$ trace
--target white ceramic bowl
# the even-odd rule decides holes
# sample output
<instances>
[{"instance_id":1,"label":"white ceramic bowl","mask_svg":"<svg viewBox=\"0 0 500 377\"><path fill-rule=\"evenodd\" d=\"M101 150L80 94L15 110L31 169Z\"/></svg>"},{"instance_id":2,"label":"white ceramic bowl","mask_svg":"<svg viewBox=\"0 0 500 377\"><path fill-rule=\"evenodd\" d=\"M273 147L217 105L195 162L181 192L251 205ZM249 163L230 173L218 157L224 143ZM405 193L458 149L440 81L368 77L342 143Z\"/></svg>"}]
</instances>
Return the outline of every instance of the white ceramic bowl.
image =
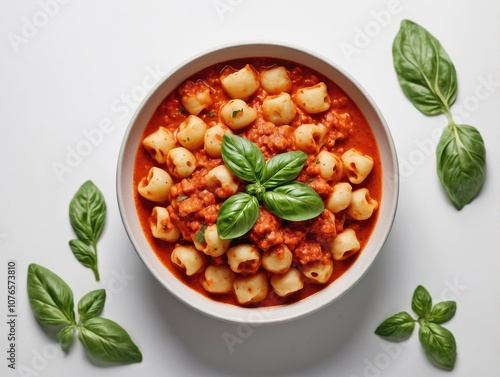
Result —
<instances>
[{"instance_id":1,"label":"white ceramic bowl","mask_svg":"<svg viewBox=\"0 0 500 377\"><path fill-rule=\"evenodd\" d=\"M201 54L176 68L160 83L147 96L131 121L124 138L119 157L117 172L117 194L120 213L127 233L136 251L149 270L168 291L180 300L195 309L212 317L233 322L262 324L282 322L298 318L316 311L338 299L363 277L382 248L390 231L395 215L398 197L398 167L396 154L390 132L379 110L367 93L352 77L333 63L314 53L287 46L265 43L252 43L227 46ZM358 106L371 126L378 143L381 159L384 179L382 197L378 221L367 245L353 265L339 278L331 284L317 293L301 301L289 305L264 308L244 308L213 301L190 288L176 278L159 260L150 246L139 223L134 200L133 173L135 155L141 140L141 136L153 113L168 94L186 79L204 68L223 61L248 57L268 57L289 60L309 67L323 74L342 88Z\"/></svg>"}]
</instances>

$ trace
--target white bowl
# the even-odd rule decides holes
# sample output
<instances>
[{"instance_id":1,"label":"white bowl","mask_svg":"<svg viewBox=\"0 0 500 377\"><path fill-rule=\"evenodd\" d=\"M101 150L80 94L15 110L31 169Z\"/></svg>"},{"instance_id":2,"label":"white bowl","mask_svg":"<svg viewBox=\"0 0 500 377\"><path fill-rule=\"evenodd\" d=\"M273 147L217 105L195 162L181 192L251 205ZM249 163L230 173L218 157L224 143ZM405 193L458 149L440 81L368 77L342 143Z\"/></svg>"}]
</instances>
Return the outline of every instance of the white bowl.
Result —
<instances>
[{"instance_id":1,"label":"white bowl","mask_svg":"<svg viewBox=\"0 0 500 377\"><path fill-rule=\"evenodd\" d=\"M124 138L119 157L117 172L117 191L119 210L127 233L140 258L155 277L172 295L193 308L212 317L232 322L257 324L282 322L298 318L316 311L338 299L363 277L382 248L390 231L395 215L398 197L398 167L395 149L389 130L378 108L363 88L348 74L333 63L315 53L288 46L265 43L253 43L227 46L201 54L176 68L160 83L147 96L132 119ZM381 157L383 177L382 199L377 223L368 243L353 265L333 283L311 296L290 305L262 308L245 308L226 304L212 300L195 291L176 278L159 260L149 244L140 225L134 201L133 172L135 155L144 130L153 113L168 94L190 76L211 65L234 58L267 57L289 60L309 67L323 74L342 88L358 106L372 128L377 141Z\"/></svg>"}]
</instances>

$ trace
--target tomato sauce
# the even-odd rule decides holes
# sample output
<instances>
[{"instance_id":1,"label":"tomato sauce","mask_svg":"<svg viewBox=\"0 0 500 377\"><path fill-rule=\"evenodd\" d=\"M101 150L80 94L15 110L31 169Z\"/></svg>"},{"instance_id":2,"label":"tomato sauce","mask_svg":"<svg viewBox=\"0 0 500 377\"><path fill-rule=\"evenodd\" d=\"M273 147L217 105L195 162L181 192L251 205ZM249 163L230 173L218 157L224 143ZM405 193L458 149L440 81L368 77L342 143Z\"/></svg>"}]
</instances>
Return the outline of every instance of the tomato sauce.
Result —
<instances>
[{"instance_id":1,"label":"tomato sauce","mask_svg":"<svg viewBox=\"0 0 500 377\"><path fill-rule=\"evenodd\" d=\"M267 159L277 154L295 149L293 131L298 126L305 123L323 124L327 130L323 148L339 156L349 149L354 148L373 158L374 165L370 175L359 185L352 184L353 190L363 186L368 189L371 197L380 203L382 190L382 168L377 144L370 126L356 104L332 81L309 68L293 62L262 57L224 62L207 68L189 78L189 82L195 83L201 80L210 88L213 103L198 115L209 127L222 122L219 117L219 108L231 99L222 89L219 77L224 70L237 70L249 64L257 71L276 65L285 66L293 84L292 98L297 89L314 85L320 82L326 83L331 101L330 110L317 114L308 114L297 107L297 114L290 124L285 126L276 126L259 118L247 127L234 133L248 139L257 145ZM164 203L165 208L170 204L169 214L175 217L182 235L180 241L169 243L152 237L149 223L152 209L157 204L147 200L135 191L137 213L145 235L157 256L169 271L191 288L212 299L234 305L238 305L234 294L210 294L200 285L199 274L187 276L171 262L170 254L177 243L189 244L191 237L206 223L215 223L218 210L224 201L213 195L202 191L204 177L210 169L222 164L221 158L210 158L202 149L195 152L197 168L188 179L175 180L170 193L170 203ZM284 298L274 293L271 287L265 301L249 305L259 307L289 304L303 299L317 292L340 277L357 259L367 242L377 221L378 210L368 220L352 220L342 213L335 215L335 224L330 223L320 216L315 219L290 224L276 217L261 206L261 223L274 229L257 230L259 220L249 233L241 239L233 240L232 246L237 243L253 243L264 249L275 244L286 243L294 253L294 265L316 258L314 248L303 241L309 239L314 240L330 237L348 227L354 229L361 244L361 250L344 261L333 260L334 267L332 275L327 284L318 284L307 280L303 289ZM190 115L182 108L179 88L168 95L155 112L143 133L143 138L161 126L167 128L175 135L180 123ZM335 182L328 182L321 177L316 166L316 153L310 155L302 172L296 180L310 185L325 201ZM134 172L134 188L145 177L152 166L160 166L140 144L137 150ZM260 88L245 102L260 114L266 91ZM227 260L224 256L210 259L209 263L225 264ZM193 84L183 85L183 91L195 90ZM179 202L174 199L182 195L190 198ZM189 221L182 221L182 217L189 217ZM348 181L344 175L341 181ZM330 252L323 250L323 256Z\"/></svg>"}]
</instances>

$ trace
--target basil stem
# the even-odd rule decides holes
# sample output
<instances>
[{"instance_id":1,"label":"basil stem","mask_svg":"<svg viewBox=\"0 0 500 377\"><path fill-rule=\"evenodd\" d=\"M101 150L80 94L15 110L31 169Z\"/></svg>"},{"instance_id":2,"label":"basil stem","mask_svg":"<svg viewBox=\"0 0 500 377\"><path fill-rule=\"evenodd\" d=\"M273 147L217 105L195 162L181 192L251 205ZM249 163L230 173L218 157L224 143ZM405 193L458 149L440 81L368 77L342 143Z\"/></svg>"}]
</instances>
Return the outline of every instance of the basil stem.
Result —
<instances>
[{"instance_id":1,"label":"basil stem","mask_svg":"<svg viewBox=\"0 0 500 377\"><path fill-rule=\"evenodd\" d=\"M457 92L457 76L455 68L450 58L439 41L420 25L408 20L403 20L399 31L394 40L392 52L394 65L401 88L406 96L418 110L427 115L432 116L442 114L446 115L449 124L444 129L436 150L437 162L437 173L441 183L454 206L459 210L472 201L479 193L485 180L486 168L486 153L483 140L476 128L466 125L458 125L454 122L451 112L451 107L456 100Z\"/></svg>"},{"instance_id":2,"label":"basil stem","mask_svg":"<svg viewBox=\"0 0 500 377\"><path fill-rule=\"evenodd\" d=\"M104 226L106 215L106 204L102 193L93 182L89 180L82 185L71 200L69 207L69 214L70 222L79 240L74 240L70 241L69 245L75 256L83 265L93 270L96 281L100 280L97 264L97 242L100 236Z\"/></svg>"},{"instance_id":3,"label":"basil stem","mask_svg":"<svg viewBox=\"0 0 500 377\"><path fill-rule=\"evenodd\" d=\"M411 304L413 310L418 316L418 320L413 319L411 315L406 312L400 312L386 319L376 328L375 333L377 335L391 341L402 341L408 339L411 335L415 326L415 322L419 324L419 339L422 346L431 359L440 367L450 370L454 368L457 354L457 348L455 339L452 332L439 325L449 320L455 315L456 309L456 303L453 301L440 302L432 307L432 299L429 293L423 286L419 285L414 291Z\"/></svg>"}]
</instances>

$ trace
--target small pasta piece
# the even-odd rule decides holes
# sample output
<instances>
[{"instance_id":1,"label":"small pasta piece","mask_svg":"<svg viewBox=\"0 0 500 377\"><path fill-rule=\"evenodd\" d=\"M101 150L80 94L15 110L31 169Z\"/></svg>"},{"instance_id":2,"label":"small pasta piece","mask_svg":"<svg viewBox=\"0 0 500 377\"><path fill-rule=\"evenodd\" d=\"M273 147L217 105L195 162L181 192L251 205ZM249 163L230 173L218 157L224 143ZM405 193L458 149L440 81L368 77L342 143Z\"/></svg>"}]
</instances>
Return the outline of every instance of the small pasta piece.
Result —
<instances>
[{"instance_id":1,"label":"small pasta piece","mask_svg":"<svg viewBox=\"0 0 500 377\"><path fill-rule=\"evenodd\" d=\"M216 224L214 224L207 226L204 232L204 243L199 243L196 238L193 238L193 242L195 247L203 253L212 257L218 257L226 253L231 243L231 239L225 240L219 238Z\"/></svg>"},{"instance_id":2,"label":"small pasta piece","mask_svg":"<svg viewBox=\"0 0 500 377\"><path fill-rule=\"evenodd\" d=\"M322 284L327 283L333 272L333 263L331 259L327 259L323 261L318 260L316 261L312 261L304 265L300 268L301 273L309 279L316 283Z\"/></svg>"},{"instance_id":3,"label":"small pasta piece","mask_svg":"<svg viewBox=\"0 0 500 377\"><path fill-rule=\"evenodd\" d=\"M150 228L153 236L164 241L170 242L174 242L178 240L180 236L180 232L178 228L173 224L166 208L158 206L153 207L153 208L150 220Z\"/></svg>"},{"instance_id":4,"label":"small pasta piece","mask_svg":"<svg viewBox=\"0 0 500 377\"><path fill-rule=\"evenodd\" d=\"M314 114L326 111L330 108L331 100L328 93L326 84L323 81L313 86L298 89L296 95L296 100L299 107L309 114Z\"/></svg>"},{"instance_id":5,"label":"small pasta piece","mask_svg":"<svg viewBox=\"0 0 500 377\"><path fill-rule=\"evenodd\" d=\"M196 166L196 162L195 157L192 152L187 149L183 147L176 147L171 150L167 156L166 164L171 174L179 178L185 178L191 175L191 173L195 170Z\"/></svg>"},{"instance_id":6,"label":"small pasta piece","mask_svg":"<svg viewBox=\"0 0 500 377\"><path fill-rule=\"evenodd\" d=\"M243 128L249 125L256 119L257 115L256 111L251 107L246 104L243 100L238 99L234 99L229 101L221 107L220 111L220 115L222 119L227 126L233 130L238 130Z\"/></svg>"},{"instance_id":7,"label":"small pasta piece","mask_svg":"<svg viewBox=\"0 0 500 377\"><path fill-rule=\"evenodd\" d=\"M378 202L371 197L368 188L361 188L352 192L350 204L347 208L347 215L351 218L355 220L365 220L371 217L373 213L378 207Z\"/></svg>"},{"instance_id":8,"label":"small pasta piece","mask_svg":"<svg viewBox=\"0 0 500 377\"><path fill-rule=\"evenodd\" d=\"M236 277L236 275L229 267L225 266L209 265L205 270L200 279L200 283L207 292L218 294L222 294L231 292L233 288L233 284Z\"/></svg>"},{"instance_id":9,"label":"small pasta piece","mask_svg":"<svg viewBox=\"0 0 500 377\"><path fill-rule=\"evenodd\" d=\"M268 121L273 123L278 126L282 125L286 125L290 123L294 118L296 114L296 107L288 93L283 92L283 93L277 95L269 96L265 97L262 104L262 113L264 118Z\"/></svg>"},{"instance_id":10,"label":"small pasta piece","mask_svg":"<svg viewBox=\"0 0 500 377\"><path fill-rule=\"evenodd\" d=\"M177 135L177 139L182 146L190 150L194 151L203 147L204 143L204 138L207 127L206 123L200 118L194 115L190 115L180 124L178 130Z\"/></svg>"},{"instance_id":11,"label":"small pasta piece","mask_svg":"<svg viewBox=\"0 0 500 377\"><path fill-rule=\"evenodd\" d=\"M354 148L351 148L342 155L341 157L344 169L344 173L345 172L350 182L354 184L359 184L363 182L365 178L369 175L373 167L373 160L370 156L361 154L361 152Z\"/></svg>"},{"instance_id":12,"label":"small pasta piece","mask_svg":"<svg viewBox=\"0 0 500 377\"><path fill-rule=\"evenodd\" d=\"M226 71L223 72L220 78L221 84L225 92L232 98L246 100L257 90L260 84L259 83L258 75L254 69L248 64L245 67L235 72L226 75Z\"/></svg>"},{"instance_id":13,"label":"small pasta piece","mask_svg":"<svg viewBox=\"0 0 500 377\"><path fill-rule=\"evenodd\" d=\"M158 163L165 163L168 152L175 147L176 141L174 136L171 131L164 127L159 127L158 129L147 136L142 142L143 146Z\"/></svg>"},{"instance_id":14,"label":"small pasta piece","mask_svg":"<svg viewBox=\"0 0 500 377\"><path fill-rule=\"evenodd\" d=\"M233 174L227 167L226 165L219 165L208 172L206 176L207 185L209 189L213 189L216 196L220 198L227 198L237 193L239 188L237 178Z\"/></svg>"},{"instance_id":15,"label":"small pasta piece","mask_svg":"<svg viewBox=\"0 0 500 377\"><path fill-rule=\"evenodd\" d=\"M241 245L234 246L228 249L226 253L229 266L231 270L241 275L250 275L256 273L260 266L261 262L261 258L260 251L254 246L250 244L239 244Z\"/></svg>"},{"instance_id":16,"label":"small pasta piece","mask_svg":"<svg viewBox=\"0 0 500 377\"><path fill-rule=\"evenodd\" d=\"M217 158L221 157L222 136L227 133L233 134L231 130L225 126L221 124L214 125L216 126L211 127L205 132L204 139L204 148L208 156L212 158Z\"/></svg>"},{"instance_id":17,"label":"small pasta piece","mask_svg":"<svg viewBox=\"0 0 500 377\"><path fill-rule=\"evenodd\" d=\"M339 182L333 186L332 191L326 202L326 208L333 213L337 213L347 208L351 202L352 190L352 186L347 182Z\"/></svg>"},{"instance_id":18,"label":"small pasta piece","mask_svg":"<svg viewBox=\"0 0 500 377\"><path fill-rule=\"evenodd\" d=\"M261 84L265 91L271 94L278 94L282 92L290 92L292 89L292 82L284 66L275 66L269 69L263 70L260 75Z\"/></svg>"},{"instance_id":19,"label":"small pasta piece","mask_svg":"<svg viewBox=\"0 0 500 377\"><path fill-rule=\"evenodd\" d=\"M212 105L212 99L210 87L200 80L195 82L188 80L181 86L179 90L179 94L181 99L182 106L186 109L186 111L193 115L197 115L203 110Z\"/></svg>"},{"instance_id":20,"label":"small pasta piece","mask_svg":"<svg viewBox=\"0 0 500 377\"><path fill-rule=\"evenodd\" d=\"M292 268L283 274L275 274L271 277L270 282L271 285L276 294L281 297L285 297L300 290L304 287L304 280L300 272L296 268Z\"/></svg>"},{"instance_id":21,"label":"small pasta piece","mask_svg":"<svg viewBox=\"0 0 500 377\"><path fill-rule=\"evenodd\" d=\"M236 296L236 298L239 304L246 304L255 303L263 301L266 297L269 289L269 284L267 279L264 273L260 272L253 275L242 277L238 277L234 279L233 286L233 290Z\"/></svg>"},{"instance_id":22,"label":"small pasta piece","mask_svg":"<svg viewBox=\"0 0 500 377\"><path fill-rule=\"evenodd\" d=\"M360 250L360 243L357 238L355 231L351 228L346 228L343 232L338 234L333 240L331 244L331 253L334 260L343 260L348 258Z\"/></svg>"},{"instance_id":23,"label":"small pasta piece","mask_svg":"<svg viewBox=\"0 0 500 377\"><path fill-rule=\"evenodd\" d=\"M187 276L191 276L197 273L202 271L205 265L205 255L201 251L197 250L194 246L190 245L186 246L182 245L177 245L174 249L171 254L171 259L172 263L183 270Z\"/></svg>"},{"instance_id":24,"label":"small pasta piece","mask_svg":"<svg viewBox=\"0 0 500 377\"><path fill-rule=\"evenodd\" d=\"M316 153L320 149L323 144L326 133L325 128L319 125L311 124L303 124L296 128L294 133L295 143L296 148L303 151L307 153Z\"/></svg>"},{"instance_id":25,"label":"small pasta piece","mask_svg":"<svg viewBox=\"0 0 500 377\"><path fill-rule=\"evenodd\" d=\"M328 181L334 180L339 181L343 173L343 166L340 157L333 153L326 151L321 151L316 158L316 163L319 167L319 172L321 177Z\"/></svg>"},{"instance_id":26,"label":"small pasta piece","mask_svg":"<svg viewBox=\"0 0 500 377\"><path fill-rule=\"evenodd\" d=\"M171 188L173 184L173 180L171 176L164 170L160 168L156 167L151 167L148 173L147 177L145 177L139 182L138 187L138 191L140 195L149 200L160 203L164 202L168 199Z\"/></svg>"},{"instance_id":27,"label":"small pasta piece","mask_svg":"<svg viewBox=\"0 0 500 377\"><path fill-rule=\"evenodd\" d=\"M292 262L293 254L287 246L283 244L278 245L274 246L269 250L263 253L261 259L262 266L268 271L278 274L282 274L286 272L290 269Z\"/></svg>"}]
</instances>

